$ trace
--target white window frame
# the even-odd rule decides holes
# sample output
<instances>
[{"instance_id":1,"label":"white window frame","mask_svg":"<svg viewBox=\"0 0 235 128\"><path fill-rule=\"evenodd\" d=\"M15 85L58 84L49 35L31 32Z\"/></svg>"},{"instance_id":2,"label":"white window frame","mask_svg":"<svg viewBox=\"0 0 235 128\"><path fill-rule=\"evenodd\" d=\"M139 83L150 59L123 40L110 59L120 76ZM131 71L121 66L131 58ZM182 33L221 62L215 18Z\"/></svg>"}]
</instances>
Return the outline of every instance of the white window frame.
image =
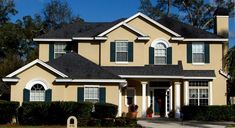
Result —
<instances>
[{"instance_id":1,"label":"white window frame","mask_svg":"<svg viewBox=\"0 0 235 128\"><path fill-rule=\"evenodd\" d=\"M192 64L195 65L204 65L205 63L205 46L204 42L196 42L192 43ZM193 49L194 45L203 45L203 52L204 58L204 62L194 62L194 57L193 59L194 55L193 56L194 52Z\"/></svg>"},{"instance_id":2,"label":"white window frame","mask_svg":"<svg viewBox=\"0 0 235 128\"><path fill-rule=\"evenodd\" d=\"M136 89L133 87L127 87L125 90L125 104L128 108L130 106L126 103L128 102L127 97L127 90L134 90L134 104L136 104Z\"/></svg>"},{"instance_id":3,"label":"white window frame","mask_svg":"<svg viewBox=\"0 0 235 128\"><path fill-rule=\"evenodd\" d=\"M115 41L115 62L118 64L127 64L128 62L128 53L129 55L128 46L128 41L126 40L117 40L119 41ZM127 45L127 56L126 61L118 61L117 58L117 43L126 43Z\"/></svg>"},{"instance_id":4,"label":"white window frame","mask_svg":"<svg viewBox=\"0 0 235 128\"><path fill-rule=\"evenodd\" d=\"M100 85L84 85L84 102L86 102L86 99L91 100L98 100L98 103L100 101L99 96L100 94L99 93ZM98 88L98 98L93 99L95 98L86 98L85 95L85 88Z\"/></svg>"},{"instance_id":5,"label":"white window frame","mask_svg":"<svg viewBox=\"0 0 235 128\"><path fill-rule=\"evenodd\" d=\"M189 81L188 91L188 103L190 106L190 99L193 99L191 98L190 97L190 91L189 90L192 89L196 89L197 91L197 98L193 98L196 99L197 99L198 103L197 102L197 106L200 106L200 99L208 99L208 105L207 106L211 105L210 104L210 96L211 96L210 92L209 81L205 81L207 82L207 86L190 86L190 82L198 82L196 81ZM200 98L200 90L203 89L207 89L208 91L208 97L206 98Z\"/></svg>"},{"instance_id":6,"label":"white window frame","mask_svg":"<svg viewBox=\"0 0 235 128\"><path fill-rule=\"evenodd\" d=\"M164 42L159 42L155 45L154 50L154 65L166 65L167 63L167 44L166 46ZM157 50L165 50L165 56L157 56L156 53L157 55ZM158 63L156 60L157 57L164 57L165 59L165 63ZM157 46L158 44L161 44L166 48L162 49L158 49Z\"/></svg>"},{"instance_id":7,"label":"white window frame","mask_svg":"<svg viewBox=\"0 0 235 128\"><path fill-rule=\"evenodd\" d=\"M57 42L55 43L54 44L54 60L56 58L56 54L66 54L66 50L65 49L61 52L56 51L56 45L64 45L66 49L67 44L64 42Z\"/></svg>"}]
</instances>

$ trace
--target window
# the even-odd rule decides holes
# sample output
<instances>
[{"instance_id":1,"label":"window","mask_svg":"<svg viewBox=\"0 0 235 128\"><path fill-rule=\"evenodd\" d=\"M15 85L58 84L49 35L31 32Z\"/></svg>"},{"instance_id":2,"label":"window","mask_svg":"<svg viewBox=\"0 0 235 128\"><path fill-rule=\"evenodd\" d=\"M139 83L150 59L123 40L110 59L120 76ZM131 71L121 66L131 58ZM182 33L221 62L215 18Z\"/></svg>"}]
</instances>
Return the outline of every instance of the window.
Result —
<instances>
[{"instance_id":1,"label":"window","mask_svg":"<svg viewBox=\"0 0 235 128\"><path fill-rule=\"evenodd\" d=\"M63 55L64 54L66 54L66 45L67 47L66 43L55 43L54 46L54 58L57 58Z\"/></svg>"},{"instance_id":2,"label":"window","mask_svg":"<svg viewBox=\"0 0 235 128\"><path fill-rule=\"evenodd\" d=\"M205 61L204 43L195 43L197 44L192 44L192 62L195 63L204 63Z\"/></svg>"},{"instance_id":3,"label":"window","mask_svg":"<svg viewBox=\"0 0 235 128\"><path fill-rule=\"evenodd\" d=\"M97 87L85 87L84 90L84 98L85 102L90 102L94 103L99 102L99 88Z\"/></svg>"},{"instance_id":4,"label":"window","mask_svg":"<svg viewBox=\"0 0 235 128\"><path fill-rule=\"evenodd\" d=\"M40 84L37 84L33 85L30 91L30 101L45 101L45 91L44 87Z\"/></svg>"},{"instance_id":5,"label":"window","mask_svg":"<svg viewBox=\"0 0 235 128\"><path fill-rule=\"evenodd\" d=\"M189 105L203 106L207 106L208 104L209 92L208 94L209 89L208 85L208 81L190 81L189 84Z\"/></svg>"},{"instance_id":6,"label":"window","mask_svg":"<svg viewBox=\"0 0 235 128\"><path fill-rule=\"evenodd\" d=\"M115 49L116 53L116 61L119 62L127 62L128 60L128 42L116 42L116 51Z\"/></svg>"},{"instance_id":7,"label":"window","mask_svg":"<svg viewBox=\"0 0 235 128\"><path fill-rule=\"evenodd\" d=\"M166 64L167 62L167 53L166 46L162 43L157 43L155 49L155 62L153 63L158 64Z\"/></svg>"},{"instance_id":8,"label":"window","mask_svg":"<svg viewBox=\"0 0 235 128\"><path fill-rule=\"evenodd\" d=\"M135 104L135 89L133 88L127 88L126 91L126 105L128 105L128 106L132 104Z\"/></svg>"}]
</instances>

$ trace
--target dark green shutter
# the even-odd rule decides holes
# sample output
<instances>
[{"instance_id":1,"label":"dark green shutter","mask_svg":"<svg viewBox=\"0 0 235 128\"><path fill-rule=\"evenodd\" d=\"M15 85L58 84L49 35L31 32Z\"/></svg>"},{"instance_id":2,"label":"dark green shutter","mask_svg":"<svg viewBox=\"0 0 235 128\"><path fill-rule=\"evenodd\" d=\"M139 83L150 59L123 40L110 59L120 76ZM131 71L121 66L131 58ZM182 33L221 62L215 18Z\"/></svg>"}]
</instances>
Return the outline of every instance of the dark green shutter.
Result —
<instances>
[{"instance_id":1,"label":"dark green shutter","mask_svg":"<svg viewBox=\"0 0 235 128\"><path fill-rule=\"evenodd\" d=\"M133 42L128 42L128 62L133 62Z\"/></svg>"},{"instance_id":2,"label":"dark green shutter","mask_svg":"<svg viewBox=\"0 0 235 128\"><path fill-rule=\"evenodd\" d=\"M192 63L192 43L188 43L187 46L187 63Z\"/></svg>"},{"instance_id":3,"label":"dark green shutter","mask_svg":"<svg viewBox=\"0 0 235 128\"><path fill-rule=\"evenodd\" d=\"M49 46L49 61L53 60L54 58L54 43L50 43Z\"/></svg>"},{"instance_id":4,"label":"dark green shutter","mask_svg":"<svg viewBox=\"0 0 235 128\"><path fill-rule=\"evenodd\" d=\"M29 102L30 100L30 90L26 89L24 89L23 92L23 101L25 102Z\"/></svg>"},{"instance_id":5,"label":"dark green shutter","mask_svg":"<svg viewBox=\"0 0 235 128\"><path fill-rule=\"evenodd\" d=\"M99 87L99 102L101 103L105 103L106 101L106 88L101 87L100 89Z\"/></svg>"},{"instance_id":6,"label":"dark green shutter","mask_svg":"<svg viewBox=\"0 0 235 128\"><path fill-rule=\"evenodd\" d=\"M52 101L52 91L53 90L49 89L45 91L45 101Z\"/></svg>"},{"instance_id":7,"label":"dark green shutter","mask_svg":"<svg viewBox=\"0 0 235 128\"><path fill-rule=\"evenodd\" d=\"M205 43L205 63L210 63L210 45L207 43Z\"/></svg>"},{"instance_id":8,"label":"dark green shutter","mask_svg":"<svg viewBox=\"0 0 235 128\"><path fill-rule=\"evenodd\" d=\"M172 47L168 47L167 50L167 64L172 64Z\"/></svg>"},{"instance_id":9,"label":"dark green shutter","mask_svg":"<svg viewBox=\"0 0 235 128\"><path fill-rule=\"evenodd\" d=\"M149 48L149 64L154 64L154 48L150 47Z\"/></svg>"},{"instance_id":10,"label":"dark green shutter","mask_svg":"<svg viewBox=\"0 0 235 128\"><path fill-rule=\"evenodd\" d=\"M115 62L115 42L111 42L110 45L110 60L111 62Z\"/></svg>"},{"instance_id":11,"label":"dark green shutter","mask_svg":"<svg viewBox=\"0 0 235 128\"><path fill-rule=\"evenodd\" d=\"M84 88L82 87L78 87L77 90L77 101L80 102L84 102Z\"/></svg>"}]
</instances>

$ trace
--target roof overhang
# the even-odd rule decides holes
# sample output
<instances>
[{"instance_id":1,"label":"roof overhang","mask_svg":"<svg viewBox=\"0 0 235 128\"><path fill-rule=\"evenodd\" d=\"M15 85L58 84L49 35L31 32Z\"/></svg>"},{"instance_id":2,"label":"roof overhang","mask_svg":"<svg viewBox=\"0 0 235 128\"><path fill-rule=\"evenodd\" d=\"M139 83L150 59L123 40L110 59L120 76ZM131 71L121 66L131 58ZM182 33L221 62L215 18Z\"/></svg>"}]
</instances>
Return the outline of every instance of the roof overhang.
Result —
<instances>
[{"instance_id":1,"label":"roof overhang","mask_svg":"<svg viewBox=\"0 0 235 128\"><path fill-rule=\"evenodd\" d=\"M68 76L54 68L49 65L38 59L35 60L22 67L17 70L6 76L6 78L3 78L6 80L13 77L18 74L22 72L36 64L39 64L55 73L64 78L68 77Z\"/></svg>"},{"instance_id":2,"label":"roof overhang","mask_svg":"<svg viewBox=\"0 0 235 128\"><path fill-rule=\"evenodd\" d=\"M188 42L197 41L205 41L203 42L207 41L211 41L216 42L214 41L218 42L216 41L221 42L227 42L228 40L228 38L217 38L219 39L215 38L191 38L177 37L172 37L171 40L178 41L190 41Z\"/></svg>"},{"instance_id":3,"label":"roof overhang","mask_svg":"<svg viewBox=\"0 0 235 128\"><path fill-rule=\"evenodd\" d=\"M48 42L52 41L63 42L68 42L72 41L72 39L68 39L62 38L64 39L60 38L62 39L54 38L33 38L33 41Z\"/></svg>"},{"instance_id":4,"label":"roof overhang","mask_svg":"<svg viewBox=\"0 0 235 128\"><path fill-rule=\"evenodd\" d=\"M181 78L184 76L165 76L151 75L119 75L119 77L124 78L174 78L172 79L177 78Z\"/></svg>"},{"instance_id":5,"label":"roof overhang","mask_svg":"<svg viewBox=\"0 0 235 128\"><path fill-rule=\"evenodd\" d=\"M71 82L86 83L124 83L128 82L124 79L64 79L59 78L55 79L55 82L59 82L57 83L63 82L61 83L67 82Z\"/></svg>"},{"instance_id":6,"label":"roof overhang","mask_svg":"<svg viewBox=\"0 0 235 128\"><path fill-rule=\"evenodd\" d=\"M211 79L209 80L215 79L215 77L205 77L207 76L203 77L196 77L194 76L190 77L186 77L186 76L181 79L187 79L200 80L207 80Z\"/></svg>"},{"instance_id":7,"label":"roof overhang","mask_svg":"<svg viewBox=\"0 0 235 128\"><path fill-rule=\"evenodd\" d=\"M6 78L2 78L2 81L5 82L18 82L19 80L19 78L10 78L4 77Z\"/></svg>"}]
</instances>

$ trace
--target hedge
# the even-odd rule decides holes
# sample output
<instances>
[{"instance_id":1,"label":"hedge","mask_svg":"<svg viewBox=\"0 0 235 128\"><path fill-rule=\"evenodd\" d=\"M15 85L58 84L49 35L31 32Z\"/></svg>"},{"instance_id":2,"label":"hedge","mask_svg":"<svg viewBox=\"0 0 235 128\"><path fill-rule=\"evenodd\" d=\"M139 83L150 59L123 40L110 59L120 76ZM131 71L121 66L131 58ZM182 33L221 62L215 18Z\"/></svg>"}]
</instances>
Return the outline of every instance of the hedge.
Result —
<instances>
[{"instance_id":1,"label":"hedge","mask_svg":"<svg viewBox=\"0 0 235 128\"><path fill-rule=\"evenodd\" d=\"M66 102L24 102L22 105L22 106L19 111L19 120L20 124L35 125L40 125L44 124L48 125L49 124L54 124L52 125L58 124L62 125L66 124L67 119L68 117L73 115L74 116L84 118L89 118L91 115L92 107L93 107L92 103L88 103Z\"/></svg>"},{"instance_id":2,"label":"hedge","mask_svg":"<svg viewBox=\"0 0 235 128\"><path fill-rule=\"evenodd\" d=\"M221 106L183 106L182 109L183 119L186 120L193 120L210 121L230 121L234 120L235 112L235 111L233 107L234 106L229 106L225 105Z\"/></svg>"},{"instance_id":3,"label":"hedge","mask_svg":"<svg viewBox=\"0 0 235 128\"><path fill-rule=\"evenodd\" d=\"M96 118L101 118L99 119L108 118L115 118L117 114L118 110L118 106L113 104L107 103L96 103L95 106L95 112L93 116Z\"/></svg>"},{"instance_id":4,"label":"hedge","mask_svg":"<svg viewBox=\"0 0 235 128\"><path fill-rule=\"evenodd\" d=\"M19 107L19 102L14 102L4 101L0 101L0 124L12 123L11 122L13 117L16 117L17 108Z\"/></svg>"}]
</instances>

